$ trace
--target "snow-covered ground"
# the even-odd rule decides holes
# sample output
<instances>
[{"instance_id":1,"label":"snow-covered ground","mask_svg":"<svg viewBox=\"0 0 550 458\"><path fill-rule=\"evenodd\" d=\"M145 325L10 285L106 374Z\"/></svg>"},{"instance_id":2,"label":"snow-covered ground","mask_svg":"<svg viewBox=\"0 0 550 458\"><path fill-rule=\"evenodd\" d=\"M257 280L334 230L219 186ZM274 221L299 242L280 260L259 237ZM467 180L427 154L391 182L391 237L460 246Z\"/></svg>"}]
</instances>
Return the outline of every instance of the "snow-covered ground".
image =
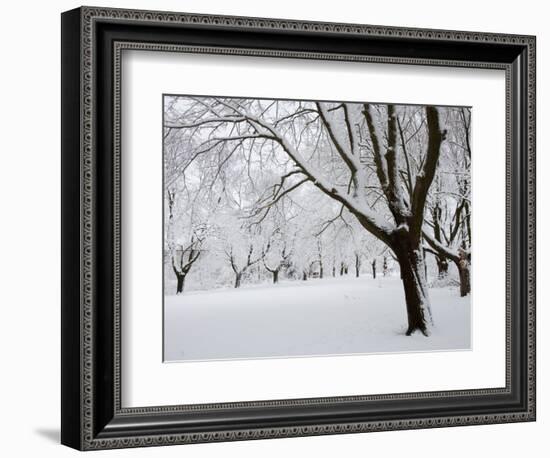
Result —
<instances>
[{"instance_id":1,"label":"snow-covered ground","mask_svg":"<svg viewBox=\"0 0 550 458\"><path fill-rule=\"evenodd\" d=\"M265 285L186 293L181 296L165 296L165 361L178 361L257 358L365 353L452 350L471 349L470 297L460 298L457 289L433 288L430 292L435 327L430 338L422 335L405 336L406 314L402 284L399 278L370 279L367 275L358 279L349 277L318 280L281 282L277 285Z\"/></svg>"}]
</instances>

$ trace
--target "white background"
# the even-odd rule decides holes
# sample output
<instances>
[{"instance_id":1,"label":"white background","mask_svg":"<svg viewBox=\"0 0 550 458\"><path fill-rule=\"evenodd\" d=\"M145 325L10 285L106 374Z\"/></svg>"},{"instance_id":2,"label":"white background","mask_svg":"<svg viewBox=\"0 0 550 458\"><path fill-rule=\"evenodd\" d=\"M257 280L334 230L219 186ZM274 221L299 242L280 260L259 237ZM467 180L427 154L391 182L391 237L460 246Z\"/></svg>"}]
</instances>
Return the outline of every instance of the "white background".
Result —
<instances>
[{"instance_id":1,"label":"white background","mask_svg":"<svg viewBox=\"0 0 550 458\"><path fill-rule=\"evenodd\" d=\"M123 56L122 109L122 210L122 251L123 255L122 302L122 405L126 407L296 398L503 387L505 382L505 87L503 71L391 65L350 62L319 62L303 60L184 54L132 51ZM285 98L380 101L384 102L473 106L472 126L474 154L472 158L473 220L473 250L475 254L472 276L473 349L469 351L386 354L212 362L162 363L162 254L160 248L162 229L162 148L161 135L162 115L160 103L163 92ZM484 190L487 176L491 176L493 191ZM483 274L488 270L495 269L489 277Z\"/></svg>"},{"instance_id":2,"label":"white background","mask_svg":"<svg viewBox=\"0 0 550 458\"><path fill-rule=\"evenodd\" d=\"M59 180L60 12L80 5L71 1L45 2L30 1L17 4L13 2L3 5L1 34L2 64L0 91L1 136L0 193L2 216L0 228L0 302L2 313L0 344L2 363L0 397L2 441L0 451L4 456L69 456L77 453L57 445L59 432L59 303L60 299ZM113 2L97 1L101 5L135 8L152 8L182 11L426 27L534 34L538 35L538 120L539 130L538 187L539 217L538 259L542 260L550 248L542 230L550 223L549 217L543 213L550 188L550 181L544 178L550 167L548 136L544 136L544 127L550 124L548 81L550 77L548 44L550 39L543 2L530 0L489 2L464 0L458 3L444 4L440 1L359 2L352 0L332 2L280 0L276 2L205 0L171 1L120 0ZM166 456L215 457L299 456L304 455L326 456L345 455L448 457L476 456L486 451L498 457L543 456L542 447L547 445L547 432L550 426L550 396L541 388L538 392L538 423L533 423L292 439L103 452L110 456ZM550 325L547 304L550 298L547 278L550 274L548 264L539 263L539 331ZM550 345L548 333L540 332L538 340L538 387L548 386L548 352Z\"/></svg>"}]
</instances>

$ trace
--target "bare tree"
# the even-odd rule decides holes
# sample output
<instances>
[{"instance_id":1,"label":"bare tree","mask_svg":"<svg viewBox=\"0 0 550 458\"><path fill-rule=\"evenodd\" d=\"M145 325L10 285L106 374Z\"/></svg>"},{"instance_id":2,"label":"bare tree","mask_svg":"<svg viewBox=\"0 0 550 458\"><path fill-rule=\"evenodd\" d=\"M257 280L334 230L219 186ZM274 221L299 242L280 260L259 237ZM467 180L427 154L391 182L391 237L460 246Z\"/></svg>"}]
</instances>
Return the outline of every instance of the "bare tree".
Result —
<instances>
[{"instance_id":1,"label":"bare tree","mask_svg":"<svg viewBox=\"0 0 550 458\"><path fill-rule=\"evenodd\" d=\"M189 225L182 233L190 233L185 244L176 242L182 237L176 237L174 234L176 223L175 224L174 212L176 204L176 191L167 189L165 194L167 201L168 210L167 233L167 243L172 269L176 277L176 294L181 294L184 290L185 280L191 269L200 257L202 245L207 233L206 225L202 224L195 225L191 217L188 219Z\"/></svg>"},{"instance_id":2,"label":"bare tree","mask_svg":"<svg viewBox=\"0 0 550 458\"><path fill-rule=\"evenodd\" d=\"M243 276L248 270L248 269L256 264L262 260L263 254L254 257L254 246L250 243L248 250L244 263L240 264L239 263L234 249L231 246L226 252L227 258L235 275L235 279L234 288L240 288Z\"/></svg>"},{"instance_id":3,"label":"bare tree","mask_svg":"<svg viewBox=\"0 0 550 458\"><path fill-rule=\"evenodd\" d=\"M317 238L317 261L319 268L319 277L321 280L324 276L324 262L323 247L323 243L321 238Z\"/></svg>"},{"instance_id":4,"label":"bare tree","mask_svg":"<svg viewBox=\"0 0 550 458\"><path fill-rule=\"evenodd\" d=\"M262 256L263 263L266 270L272 274L272 279L274 284L279 283L279 275L282 269L287 268L292 252L285 239L275 241L271 237Z\"/></svg>"},{"instance_id":5,"label":"bare tree","mask_svg":"<svg viewBox=\"0 0 550 458\"><path fill-rule=\"evenodd\" d=\"M465 296L470 293L471 234L470 211L470 169L471 157L470 134L470 111L464 107L448 111L448 124L458 124L459 129L451 129L451 134L449 140L452 160L447 162L454 168L448 172L442 171L438 179L432 198L431 220L425 220L424 237L430 250L436 257L440 276L447 274L447 261L451 261L456 265L459 275L461 296ZM447 181L446 189L442 182ZM441 177L447 176L446 181Z\"/></svg>"},{"instance_id":6,"label":"bare tree","mask_svg":"<svg viewBox=\"0 0 550 458\"><path fill-rule=\"evenodd\" d=\"M202 239L193 234L190 244L186 247L180 246L171 257L172 265L173 270L177 278L177 285L176 294L180 294L183 293L184 289L185 280L189 272L198 259L201 254L201 249Z\"/></svg>"}]
</instances>

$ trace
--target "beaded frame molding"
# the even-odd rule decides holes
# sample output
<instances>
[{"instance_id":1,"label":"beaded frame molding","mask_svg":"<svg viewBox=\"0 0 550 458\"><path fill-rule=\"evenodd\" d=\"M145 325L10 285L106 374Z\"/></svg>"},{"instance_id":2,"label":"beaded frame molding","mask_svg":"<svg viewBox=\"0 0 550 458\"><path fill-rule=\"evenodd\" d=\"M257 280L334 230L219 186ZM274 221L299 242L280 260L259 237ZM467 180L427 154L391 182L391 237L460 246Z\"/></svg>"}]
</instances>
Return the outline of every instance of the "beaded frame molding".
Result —
<instances>
[{"instance_id":1,"label":"beaded frame molding","mask_svg":"<svg viewBox=\"0 0 550 458\"><path fill-rule=\"evenodd\" d=\"M62 444L83 450L362 432L529 421L535 419L535 37L529 36L236 17L83 7L62 14ZM121 55L124 50L137 50L257 56L499 69L506 71L506 208L506 384L504 388L359 396L133 408L121 407L120 292L120 127Z\"/></svg>"}]
</instances>

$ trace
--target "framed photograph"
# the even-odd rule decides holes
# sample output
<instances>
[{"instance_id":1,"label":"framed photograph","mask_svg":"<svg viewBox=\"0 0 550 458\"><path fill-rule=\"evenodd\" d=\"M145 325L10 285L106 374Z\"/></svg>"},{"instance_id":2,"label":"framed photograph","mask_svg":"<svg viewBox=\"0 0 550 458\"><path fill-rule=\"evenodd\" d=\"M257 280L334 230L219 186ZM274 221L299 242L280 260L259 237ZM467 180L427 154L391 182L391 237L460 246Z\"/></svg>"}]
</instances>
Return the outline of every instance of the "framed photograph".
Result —
<instances>
[{"instance_id":1,"label":"framed photograph","mask_svg":"<svg viewBox=\"0 0 550 458\"><path fill-rule=\"evenodd\" d=\"M62 444L84 450L529 421L535 421L535 37L527 36L83 7L62 14Z\"/></svg>"}]
</instances>

